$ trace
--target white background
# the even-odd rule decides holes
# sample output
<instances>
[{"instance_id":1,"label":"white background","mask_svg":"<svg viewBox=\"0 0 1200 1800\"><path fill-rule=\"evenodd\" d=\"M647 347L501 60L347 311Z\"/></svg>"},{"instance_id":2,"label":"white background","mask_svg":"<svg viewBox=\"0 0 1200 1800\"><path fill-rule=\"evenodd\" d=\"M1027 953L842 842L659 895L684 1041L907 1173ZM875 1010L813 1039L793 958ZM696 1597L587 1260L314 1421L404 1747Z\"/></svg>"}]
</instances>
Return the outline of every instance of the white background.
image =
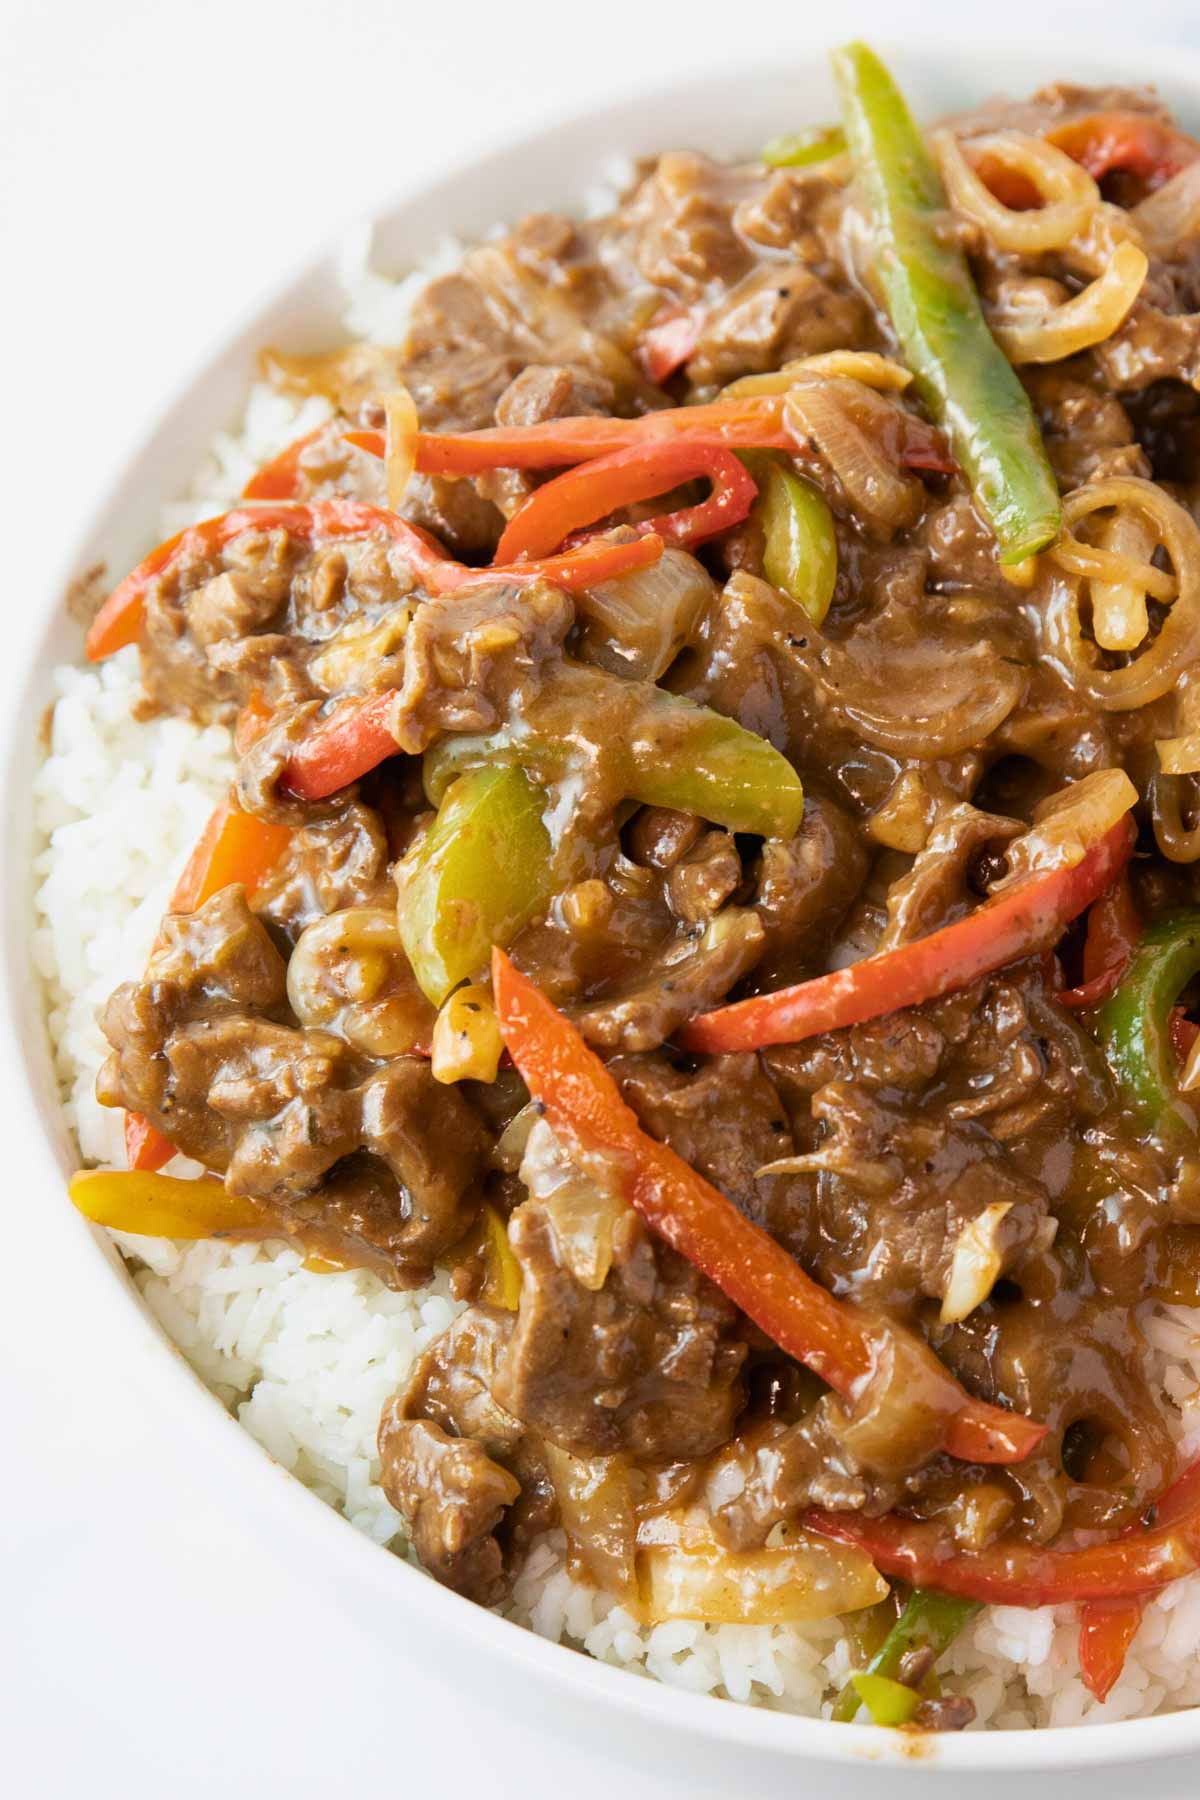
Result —
<instances>
[{"instance_id":1,"label":"white background","mask_svg":"<svg viewBox=\"0 0 1200 1800\"><path fill-rule=\"evenodd\" d=\"M281 273L349 220L383 206L397 187L507 130L619 93L626 83L714 64L734 32L742 51L868 31L969 30L971 4L808 6L804 0L612 0L470 4L468 0L205 0L0 0L0 605L18 644L51 562L152 419L157 403ZM0 1298L0 1787L15 1796L226 1796L403 1791L530 1795L665 1792L593 1754L584 1761L548 1740L535 1716L495 1718L455 1691L453 1668L419 1668L402 1650L361 1639L316 1571L288 1566L243 1519L238 1496L199 1493L176 1464L92 1313L93 1277L51 1196L29 1189L7 1155L3 1169ZM1096 32L1109 4L1006 4L974 17L983 28ZM1137 0L1120 22L1146 40L1200 43L1200 24L1191 0ZM729 101L753 126L754 94L730 90ZM839 1777L798 1771L798 1790Z\"/></svg>"}]
</instances>

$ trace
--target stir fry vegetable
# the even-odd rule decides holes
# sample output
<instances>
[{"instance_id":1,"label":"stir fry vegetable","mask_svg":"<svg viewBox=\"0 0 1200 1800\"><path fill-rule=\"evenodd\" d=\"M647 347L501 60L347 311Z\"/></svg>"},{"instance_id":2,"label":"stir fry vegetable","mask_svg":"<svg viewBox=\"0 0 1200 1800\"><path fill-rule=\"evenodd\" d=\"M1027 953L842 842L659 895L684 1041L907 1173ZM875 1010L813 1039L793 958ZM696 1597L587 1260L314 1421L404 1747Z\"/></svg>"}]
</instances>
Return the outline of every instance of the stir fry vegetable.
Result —
<instances>
[{"instance_id":1,"label":"stir fry vegetable","mask_svg":"<svg viewBox=\"0 0 1200 1800\"><path fill-rule=\"evenodd\" d=\"M656 562L662 551L661 539L649 535L622 543L596 541L564 556L510 568L472 569L450 558L436 540L395 513L357 501L329 500L309 503L284 502L238 508L175 535L152 552L106 599L84 640L88 660L99 661L136 641L142 629L145 597L152 582L166 574L181 557L212 556L245 532L281 529L309 543L365 536L378 531L400 545L414 572L431 593L441 594L486 586L500 579L524 584L544 578L571 590Z\"/></svg>"},{"instance_id":2,"label":"stir fry vegetable","mask_svg":"<svg viewBox=\"0 0 1200 1800\"><path fill-rule=\"evenodd\" d=\"M169 904L169 912L192 912L225 887L240 882L251 896L282 855L291 835L288 829L242 812L230 799L217 806L175 886ZM131 1170L152 1171L161 1168L175 1153L175 1146L139 1113L126 1113L125 1132L126 1159Z\"/></svg>"},{"instance_id":3,"label":"stir fry vegetable","mask_svg":"<svg viewBox=\"0 0 1200 1800\"><path fill-rule=\"evenodd\" d=\"M808 1276L782 1246L740 1212L671 1149L646 1135L605 1067L562 1013L498 949L493 956L493 987L505 1042L534 1099L541 1103L550 1126L587 1161L598 1159L606 1176L622 1183L627 1200L668 1243L712 1279L771 1339L846 1397L859 1394L879 1364L878 1321L837 1299ZM912 1361L913 1389L928 1381L939 1393L934 1408L948 1397L942 1442L950 1455L983 1463L1019 1461L1044 1438L1045 1426L969 1397L920 1343L898 1327L889 1327L893 1345Z\"/></svg>"},{"instance_id":4,"label":"stir fry vegetable","mask_svg":"<svg viewBox=\"0 0 1200 1800\"><path fill-rule=\"evenodd\" d=\"M1200 909L1187 909L1149 925L1121 983L1099 1014L1099 1030L1109 1059L1127 1101L1150 1122L1163 1118L1178 1092L1178 1063L1171 1039L1172 1013L1184 988L1200 971Z\"/></svg>"},{"instance_id":5,"label":"stir fry vegetable","mask_svg":"<svg viewBox=\"0 0 1200 1800\"><path fill-rule=\"evenodd\" d=\"M656 533L665 543L693 546L738 523L748 515L757 493L754 481L734 454L726 449L681 438L674 441L637 444L579 465L536 488L511 517L497 545L495 560L498 564L547 555L580 530L623 508L657 496L699 476L711 480L711 496L703 503L637 523L632 529L641 534Z\"/></svg>"},{"instance_id":6,"label":"stir fry vegetable","mask_svg":"<svg viewBox=\"0 0 1200 1800\"><path fill-rule=\"evenodd\" d=\"M846 133L870 214L875 240L875 267L893 324L923 401L949 432L952 446L996 535L1001 563L1018 563L1055 540L1062 520L1057 487L1026 392L987 328L965 258L945 227L947 202L938 172L902 97L878 58L863 44L851 44L834 56L834 69L842 99Z\"/></svg>"},{"instance_id":7,"label":"stir fry vegetable","mask_svg":"<svg viewBox=\"0 0 1200 1800\"><path fill-rule=\"evenodd\" d=\"M1118 169L1140 177L1153 191L1200 157L1200 143L1149 114L1114 109L1071 120L1046 133L1048 140L1080 164L1097 182Z\"/></svg>"},{"instance_id":8,"label":"stir fry vegetable","mask_svg":"<svg viewBox=\"0 0 1200 1800\"><path fill-rule=\"evenodd\" d=\"M519 761L549 783L568 775L574 749L561 730L562 705L568 696L577 702L580 717L621 719L621 742L611 750L623 798L689 813L731 830L790 840L795 835L803 814L803 787L793 767L769 742L725 716L645 683L635 684L579 665L564 671L562 679L546 697L549 707L544 730L540 728L538 703L531 705L524 731L446 738L425 755L425 786L430 799L437 805L453 777L469 769Z\"/></svg>"},{"instance_id":9,"label":"stir fry vegetable","mask_svg":"<svg viewBox=\"0 0 1200 1800\"><path fill-rule=\"evenodd\" d=\"M896 1728L910 1723L920 1703L920 1697L916 1691L893 1678L868 1672L856 1672L849 1677L848 1691L852 1692L856 1711L859 1702L865 1705L873 1723L879 1726Z\"/></svg>"},{"instance_id":10,"label":"stir fry vegetable","mask_svg":"<svg viewBox=\"0 0 1200 1800\"><path fill-rule=\"evenodd\" d=\"M944 1527L936 1522L920 1522L895 1513L878 1518L812 1509L800 1520L804 1528L863 1548L884 1573L975 1602L1030 1607L1074 1601L1125 1599L1152 1594L1179 1577L1200 1570L1200 1482L1174 1519L1088 1548L1058 1550L1007 1538L977 1551L957 1550L948 1543Z\"/></svg>"},{"instance_id":11,"label":"stir fry vegetable","mask_svg":"<svg viewBox=\"0 0 1200 1800\"><path fill-rule=\"evenodd\" d=\"M242 499L249 501L269 501L290 500L297 496L301 487L301 462L305 453L329 427L324 423L291 443L275 457L256 471L242 491Z\"/></svg>"},{"instance_id":12,"label":"stir fry vegetable","mask_svg":"<svg viewBox=\"0 0 1200 1800\"><path fill-rule=\"evenodd\" d=\"M1076 863L1033 875L992 897L970 915L924 937L807 982L739 1002L696 1019L679 1034L679 1042L690 1051L714 1054L796 1041L861 1022L956 991L981 976L1054 943L1065 927L1109 887L1131 854L1135 835L1131 820L1126 815Z\"/></svg>"},{"instance_id":13,"label":"stir fry vegetable","mask_svg":"<svg viewBox=\"0 0 1200 1800\"><path fill-rule=\"evenodd\" d=\"M1098 1006L1112 995L1125 973L1134 954L1141 930L1127 874L1122 874L1109 890L1094 903L1088 914L1081 983L1073 989L1060 991L1057 997L1059 1003L1072 1009Z\"/></svg>"},{"instance_id":14,"label":"stir fry vegetable","mask_svg":"<svg viewBox=\"0 0 1200 1800\"><path fill-rule=\"evenodd\" d=\"M1087 1602L1081 1610L1079 1652L1082 1677L1090 1692L1100 1701L1105 1699L1121 1673L1126 1655L1135 1637L1150 1595L1139 1595L1129 1599ZM1177 1479L1152 1509L1155 1524L1165 1527L1182 1522L1200 1505L1200 1461L1196 1461Z\"/></svg>"},{"instance_id":15,"label":"stir fry vegetable","mask_svg":"<svg viewBox=\"0 0 1200 1800\"><path fill-rule=\"evenodd\" d=\"M837 575L837 545L832 514L821 492L791 471L765 458L754 467L760 495L754 513L764 535L763 570L767 579L802 605L816 624L823 622L833 598Z\"/></svg>"},{"instance_id":16,"label":"stir fry vegetable","mask_svg":"<svg viewBox=\"0 0 1200 1800\"><path fill-rule=\"evenodd\" d=\"M482 1259L484 1274L478 1297L483 1303L514 1313L519 1307L522 1281L521 1268L509 1243L505 1222L494 1206L484 1203L475 1223L465 1237L440 1259L442 1267L453 1270L462 1267L476 1257Z\"/></svg>"},{"instance_id":17,"label":"stir fry vegetable","mask_svg":"<svg viewBox=\"0 0 1200 1800\"><path fill-rule=\"evenodd\" d=\"M464 776L448 790L433 824L399 865L399 934L418 983L431 1002L439 1005L458 983L486 969L493 945L507 945L552 893L552 842L543 820L547 798L520 767L484 768Z\"/></svg>"},{"instance_id":18,"label":"stir fry vegetable","mask_svg":"<svg viewBox=\"0 0 1200 1800\"><path fill-rule=\"evenodd\" d=\"M690 359L697 348L704 309L679 305L665 308L658 313L644 332L637 353L640 366L648 379L656 385L661 385Z\"/></svg>"},{"instance_id":19,"label":"stir fry vegetable","mask_svg":"<svg viewBox=\"0 0 1200 1800\"><path fill-rule=\"evenodd\" d=\"M911 1650L924 1650L931 1653L930 1666L946 1649L978 1609L977 1602L919 1587L910 1594L898 1618L864 1672L852 1676L834 1706L831 1717L836 1721L849 1722L855 1717L861 1701L867 1704L876 1723L900 1722L904 1720L880 1720L863 1683L887 1680L891 1686L898 1686L902 1665ZM911 1695L913 1711L919 1699L914 1686L904 1686L902 1692Z\"/></svg>"},{"instance_id":20,"label":"stir fry vegetable","mask_svg":"<svg viewBox=\"0 0 1200 1800\"><path fill-rule=\"evenodd\" d=\"M107 1228L135 1235L193 1240L226 1236L266 1236L277 1225L259 1203L229 1195L223 1182L215 1178L181 1179L150 1171L83 1170L72 1177L68 1189L73 1205L91 1221Z\"/></svg>"},{"instance_id":21,"label":"stir fry vegetable","mask_svg":"<svg viewBox=\"0 0 1200 1800\"><path fill-rule=\"evenodd\" d=\"M845 153L847 146L845 134L840 127L832 126L794 133L782 134L768 141L761 153L761 160L770 167L803 167L813 165Z\"/></svg>"}]
</instances>

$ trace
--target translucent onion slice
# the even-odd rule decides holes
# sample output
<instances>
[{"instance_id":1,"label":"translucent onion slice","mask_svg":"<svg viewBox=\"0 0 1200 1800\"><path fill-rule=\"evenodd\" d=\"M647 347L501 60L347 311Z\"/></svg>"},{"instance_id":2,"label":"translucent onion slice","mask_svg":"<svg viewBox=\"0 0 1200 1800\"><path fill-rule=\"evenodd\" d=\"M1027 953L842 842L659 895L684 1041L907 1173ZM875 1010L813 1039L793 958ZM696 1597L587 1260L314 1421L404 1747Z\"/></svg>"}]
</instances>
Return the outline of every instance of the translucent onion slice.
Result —
<instances>
[{"instance_id":1,"label":"translucent onion slice","mask_svg":"<svg viewBox=\"0 0 1200 1800\"><path fill-rule=\"evenodd\" d=\"M959 1323L986 1300L1003 1268L1004 1254L1001 1242L1003 1221L1011 1210L1013 1201L994 1202L962 1229L955 1244L940 1313L941 1324Z\"/></svg>"},{"instance_id":2,"label":"translucent onion slice","mask_svg":"<svg viewBox=\"0 0 1200 1800\"><path fill-rule=\"evenodd\" d=\"M1176 243L1179 239L1200 235L1200 161L1195 161L1132 209L1131 219L1149 248L1156 251Z\"/></svg>"},{"instance_id":3,"label":"translucent onion slice","mask_svg":"<svg viewBox=\"0 0 1200 1800\"><path fill-rule=\"evenodd\" d=\"M1113 652L1136 650L1149 631L1147 600L1162 573L1149 562L1156 546L1154 531L1139 514L1119 510L1102 526L1099 547L1105 554L1125 558L1130 566L1128 577L1113 581L1091 580L1092 634L1101 648ZM1176 585L1173 579L1165 576L1170 591L1153 593L1159 599L1175 599Z\"/></svg>"},{"instance_id":4,"label":"translucent onion slice","mask_svg":"<svg viewBox=\"0 0 1200 1800\"><path fill-rule=\"evenodd\" d=\"M876 391L902 392L912 381L911 371L896 362L877 353L844 349L817 354L785 363L778 371L743 377L728 385L723 391L723 397L742 397L786 392L802 377L841 377L855 380Z\"/></svg>"},{"instance_id":5,"label":"translucent onion slice","mask_svg":"<svg viewBox=\"0 0 1200 1800\"><path fill-rule=\"evenodd\" d=\"M996 339L1014 364L1040 364L1062 360L1110 337L1121 326L1137 299L1150 265L1145 252L1131 241L1114 244L1103 272L1074 298L1029 319L995 318L990 321Z\"/></svg>"},{"instance_id":6,"label":"translucent onion slice","mask_svg":"<svg viewBox=\"0 0 1200 1800\"><path fill-rule=\"evenodd\" d=\"M1158 740L1156 746L1161 770L1164 774L1174 776L1200 773L1200 731L1193 731L1180 736Z\"/></svg>"},{"instance_id":7,"label":"translucent onion slice","mask_svg":"<svg viewBox=\"0 0 1200 1800\"><path fill-rule=\"evenodd\" d=\"M540 1445L555 1492L561 1523L574 1549L595 1583L635 1607L638 1599L636 1567L636 1520L628 1466L623 1457L577 1458L545 1438Z\"/></svg>"},{"instance_id":8,"label":"translucent onion slice","mask_svg":"<svg viewBox=\"0 0 1200 1800\"><path fill-rule=\"evenodd\" d=\"M839 378L807 381L790 389L784 407L786 427L800 440L811 439L839 483L853 509L887 531L913 523L922 506L924 491L917 479L902 475L877 447L869 428L871 421L883 422L877 409L886 405L857 383ZM863 401L873 402L870 410L864 409Z\"/></svg>"},{"instance_id":9,"label":"translucent onion slice","mask_svg":"<svg viewBox=\"0 0 1200 1800\"><path fill-rule=\"evenodd\" d=\"M1081 166L1045 140L1019 132L1000 132L972 139L965 151L951 131L939 130L930 139L953 208L982 229L996 248L1024 255L1063 248L1086 231L1091 213L1101 203L1097 185ZM992 195L967 156L985 160L1028 179L1044 201L1038 208L1016 212Z\"/></svg>"},{"instance_id":10,"label":"translucent onion slice","mask_svg":"<svg viewBox=\"0 0 1200 1800\"><path fill-rule=\"evenodd\" d=\"M715 1623L757 1625L826 1619L876 1604L887 1595L888 1586L862 1551L845 1556L845 1547L797 1532L782 1546L749 1552L723 1551L710 1537L710 1548L657 1545L639 1550L637 1557L639 1615L647 1623L684 1619Z\"/></svg>"},{"instance_id":11,"label":"translucent onion slice","mask_svg":"<svg viewBox=\"0 0 1200 1800\"><path fill-rule=\"evenodd\" d=\"M1185 669L1200 655L1200 530L1190 513L1154 482L1131 476L1119 476L1086 485L1067 496L1063 504L1063 537L1050 554L1068 578L1053 581L1045 618L1050 650L1061 658L1073 687L1107 710L1122 711L1138 708L1169 693ZM1079 578L1096 574L1103 580L1130 581L1131 569L1127 559L1079 542L1071 534L1072 528L1095 511L1127 509L1144 519L1173 564L1175 598L1155 639L1127 666L1108 670L1100 666L1100 651L1084 637L1079 615ZM1153 597L1171 597L1170 577L1146 564L1140 564L1136 574Z\"/></svg>"},{"instance_id":12,"label":"translucent onion slice","mask_svg":"<svg viewBox=\"0 0 1200 1800\"><path fill-rule=\"evenodd\" d=\"M415 468L419 424L417 410L407 386L399 385L389 390L383 400L386 428L385 477L388 506L394 511L399 510Z\"/></svg>"}]
</instances>

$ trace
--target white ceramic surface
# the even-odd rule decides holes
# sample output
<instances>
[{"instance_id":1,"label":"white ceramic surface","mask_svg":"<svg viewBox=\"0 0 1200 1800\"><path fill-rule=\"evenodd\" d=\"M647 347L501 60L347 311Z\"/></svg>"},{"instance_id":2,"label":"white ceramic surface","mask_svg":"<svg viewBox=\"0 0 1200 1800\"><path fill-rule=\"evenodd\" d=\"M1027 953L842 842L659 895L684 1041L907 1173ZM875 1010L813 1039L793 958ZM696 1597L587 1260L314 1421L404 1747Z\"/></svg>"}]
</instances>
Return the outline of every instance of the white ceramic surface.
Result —
<instances>
[{"instance_id":1,"label":"white ceramic surface","mask_svg":"<svg viewBox=\"0 0 1200 1800\"><path fill-rule=\"evenodd\" d=\"M804 1760L843 1764L839 1781L886 1769L893 1787L935 1771L1053 1771L1140 1760L1159 1762L1200 1750L1200 1710L1147 1721L1064 1731L969 1734L917 1742L859 1727L839 1727L698 1698L625 1674L525 1633L440 1588L356 1534L270 1460L202 1387L146 1312L107 1239L76 1220L106 1294L108 1327L167 1430L189 1441L198 1480L237 1486L267 1534L288 1540L315 1580L379 1638L429 1644L454 1661L467 1686L475 1680L583 1745L619 1735L644 1766L704 1768L707 1780L729 1770L729 1791L749 1791L751 1770L766 1781ZM79 631L56 606L68 578L100 559L119 572L154 538L159 504L186 486L203 443L234 420L260 344L316 349L337 337L338 295L329 254L307 265L181 390L39 600L49 620L17 707L3 774L7 822L0 1061L24 1068L33 1130L41 1134L37 1167L51 1203L74 1159L57 1100L29 956L28 791L38 749L29 725L45 708L48 668L80 653ZM379 266L400 270L447 232L466 237L530 208L568 205L600 174L606 158L688 144L718 153L750 152L773 132L827 119L836 111L824 58L800 56L664 88L508 144L397 203L378 223ZM1079 42L918 47L881 44L921 116L963 106L996 91L1022 92L1048 79L1155 81L1186 124L1200 128L1200 59L1179 50L1157 54ZM754 95L753 118L729 101Z\"/></svg>"}]
</instances>

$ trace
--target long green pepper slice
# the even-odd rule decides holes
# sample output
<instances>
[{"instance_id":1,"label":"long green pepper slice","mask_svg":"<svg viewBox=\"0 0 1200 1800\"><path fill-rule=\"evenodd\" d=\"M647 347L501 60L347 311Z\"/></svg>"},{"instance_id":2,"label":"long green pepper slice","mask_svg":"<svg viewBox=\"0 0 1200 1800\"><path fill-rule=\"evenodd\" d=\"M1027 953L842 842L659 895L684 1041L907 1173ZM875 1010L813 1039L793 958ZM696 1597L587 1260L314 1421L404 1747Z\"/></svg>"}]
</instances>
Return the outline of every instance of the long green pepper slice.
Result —
<instances>
[{"instance_id":1,"label":"long green pepper slice","mask_svg":"<svg viewBox=\"0 0 1200 1800\"><path fill-rule=\"evenodd\" d=\"M916 389L933 417L948 430L954 452L996 537L1002 564L1017 563L1056 540L1062 520L1058 489L1028 397L987 326L966 260L949 231L949 207L937 168L899 90L880 60L862 43L853 43L834 53L833 66L842 101L845 130L874 231L877 273L905 361L913 372Z\"/></svg>"},{"instance_id":2,"label":"long green pepper slice","mask_svg":"<svg viewBox=\"0 0 1200 1800\"><path fill-rule=\"evenodd\" d=\"M1200 973L1200 908L1190 908L1161 919L1148 927L1117 990L1098 1013L1098 1029L1109 1061L1127 1101L1149 1123L1159 1122L1178 1094L1179 1063L1170 1038L1171 1013L1185 987Z\"/></svg>"},{"instance_id":3,"label":"long green pepper slice","mask_svg":"<svg viewBox=\"0 0 1200 1800\"><path fill-rule=\"evenodd\" d=\"M913 1590L895 1623L864 1671L850 1679L835 1703L831 1716L837 1722L851 1722L856 1715L861 1701L867 1703L877 1722L904 1722L900 1720L880 1720L870 1699L871 1690L864 1684L880 1677L893 1686L903 1658L910 1649L929 1647L940 1656L979 1608L978 1603L927 1589L918 1588ZM919 1697L913 1692L913 1711Z\"/></svg>"}]
</instances>

